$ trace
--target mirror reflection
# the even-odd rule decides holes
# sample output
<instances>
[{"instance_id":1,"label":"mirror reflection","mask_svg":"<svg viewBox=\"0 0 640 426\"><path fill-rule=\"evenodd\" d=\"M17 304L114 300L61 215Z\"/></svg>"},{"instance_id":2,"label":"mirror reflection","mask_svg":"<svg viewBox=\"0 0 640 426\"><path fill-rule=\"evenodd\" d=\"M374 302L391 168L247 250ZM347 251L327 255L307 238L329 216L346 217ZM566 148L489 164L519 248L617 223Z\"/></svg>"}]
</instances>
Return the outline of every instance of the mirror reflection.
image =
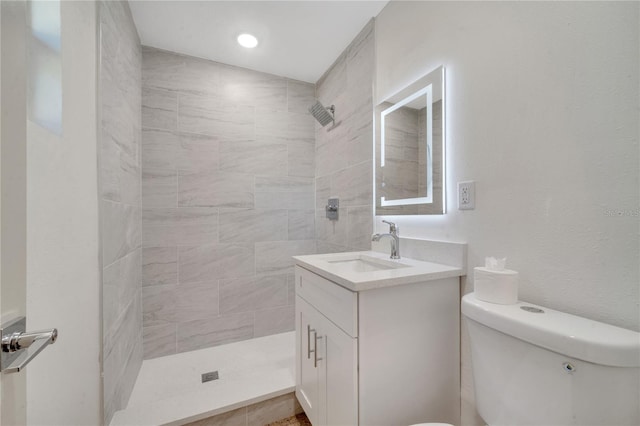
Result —
<instances>
[{"instance_id":1,"label":"mirror reflection","mask_svg":"<svg viewBox=\"0 0 640 426\"><path fill-rule=\"evenodd\" d=\"M444 122L443 118L444 104L444 68L440 67L381 103L377 107L376 168L376 215L405 214L444 214L443 176L444 168Z\"/></svg>"}]
</instances>

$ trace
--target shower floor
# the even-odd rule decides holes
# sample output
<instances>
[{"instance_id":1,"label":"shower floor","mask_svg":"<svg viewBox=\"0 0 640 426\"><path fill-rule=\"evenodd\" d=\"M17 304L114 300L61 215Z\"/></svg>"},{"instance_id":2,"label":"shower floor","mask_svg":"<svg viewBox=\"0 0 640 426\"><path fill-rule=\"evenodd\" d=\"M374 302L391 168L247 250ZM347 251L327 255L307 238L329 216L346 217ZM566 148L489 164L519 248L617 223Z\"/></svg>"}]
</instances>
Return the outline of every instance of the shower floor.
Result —
<instances>
[{"instance_id":1,"label":"shower floor","mask_svg":"<svg viewBox=\"0 0 640 426\"><path fill-rule=\"evenodd\" d=\"M110 425L152 425L181 424L209 417L292 392L295 388L294 331L219 346L211 348L177 354L143 361L140 371L126 409L116 412ZM201 374L218 370L219 379L202 383Z\"/></svg>"}]
</instances>

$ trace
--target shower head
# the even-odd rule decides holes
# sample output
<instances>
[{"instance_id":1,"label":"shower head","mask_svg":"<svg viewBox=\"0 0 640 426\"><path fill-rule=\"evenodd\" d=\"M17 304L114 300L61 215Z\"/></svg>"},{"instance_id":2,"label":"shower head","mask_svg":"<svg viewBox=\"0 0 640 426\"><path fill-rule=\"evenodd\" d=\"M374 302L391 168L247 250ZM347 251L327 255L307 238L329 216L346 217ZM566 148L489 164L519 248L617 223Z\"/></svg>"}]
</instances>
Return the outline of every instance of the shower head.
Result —
<instances>
[{"instance_id":1,"label":"shower head","mask_svg":"<svg viewBox=\"0 0 640 426\"><path fill-rule=\"evenodd\" d=\"M324 107L319 101L315 101L317 102L309 108L309 111L313 116L323 127L330 123L330 122L334 122L334 116L335 108L333 104L329 107Z\"/></svg>"}]
</instances>

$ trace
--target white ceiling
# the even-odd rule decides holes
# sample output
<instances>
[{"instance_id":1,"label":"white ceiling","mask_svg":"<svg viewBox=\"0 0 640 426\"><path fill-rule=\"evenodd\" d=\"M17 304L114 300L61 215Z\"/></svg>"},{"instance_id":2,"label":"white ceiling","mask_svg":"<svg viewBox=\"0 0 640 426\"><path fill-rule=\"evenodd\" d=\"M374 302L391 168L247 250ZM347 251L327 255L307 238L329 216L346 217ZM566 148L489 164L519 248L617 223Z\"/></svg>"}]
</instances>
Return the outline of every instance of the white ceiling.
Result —
<instances>
[{"instance_id":1,"label":"white ceiling","mask_svg":"<svg viewBox=\"0 0 640 426\"><path fill-rule=\"evenodd\" d=\"M371 18L376 16L388 1L185 1L131 0L130 7L143 45L154 47L313 83L317 81ZM248 31L259 39L258 47L251 49L241 48L236 41L237 34Z\"/></svg>"}]
</instances>

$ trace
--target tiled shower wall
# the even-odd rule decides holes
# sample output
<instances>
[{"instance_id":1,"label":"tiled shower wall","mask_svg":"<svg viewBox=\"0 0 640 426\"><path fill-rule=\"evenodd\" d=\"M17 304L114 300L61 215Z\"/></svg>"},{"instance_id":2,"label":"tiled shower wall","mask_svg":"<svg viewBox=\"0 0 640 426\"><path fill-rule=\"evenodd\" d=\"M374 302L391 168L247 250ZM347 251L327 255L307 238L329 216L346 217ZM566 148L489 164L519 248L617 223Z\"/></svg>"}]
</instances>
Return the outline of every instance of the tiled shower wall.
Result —
<instances>
[{"instance_id":1,"label":"tiled shower wall","mask_svg":"<svg viewBox=\"0 0 640 426\"><path fill-rule=\"evenodd\" d=\"M103 314L103 355L104 421L108 424L114 412L124 407L128 400L142 362L141 241L141 158L140 154L141 136L141 51L140 42L127 3L116 1L104 1L99 3L100 27L100 84L101 114L100 162L103 276L102 284Z\"/></svg>"},{"instance_id":2,"label":"tiled shower wall","mask_svg":"<svg viewBox=\"0 0 640 426\"><path fill-rule=\"evenodd\" d=\"M372 92L374 68L374 21L371 20L317 83L317 97L326 106L335 105L335 126L329 125L324 128L316 124L316 228L317 248L319 253L370 249L373 226L372 172L373 158L373 101ZM331 195L340 198L339 221L326 220L324 207Z\"/></svg>"},{"instance_id":3,"label":"tiled shower wall","mask_svg":"<svg viewBox=\"0 0 640 426\"><path fill-rule=\"evenodd\" d=\"M294 325L293 255L314 253L316 248L314 229L315 188L314 175L314 120L306 110L314 99L315 85L218 63L143 47L142 72L142 223L142 291L145 359L292 330Z\"/></svg>"}]
</instances>

